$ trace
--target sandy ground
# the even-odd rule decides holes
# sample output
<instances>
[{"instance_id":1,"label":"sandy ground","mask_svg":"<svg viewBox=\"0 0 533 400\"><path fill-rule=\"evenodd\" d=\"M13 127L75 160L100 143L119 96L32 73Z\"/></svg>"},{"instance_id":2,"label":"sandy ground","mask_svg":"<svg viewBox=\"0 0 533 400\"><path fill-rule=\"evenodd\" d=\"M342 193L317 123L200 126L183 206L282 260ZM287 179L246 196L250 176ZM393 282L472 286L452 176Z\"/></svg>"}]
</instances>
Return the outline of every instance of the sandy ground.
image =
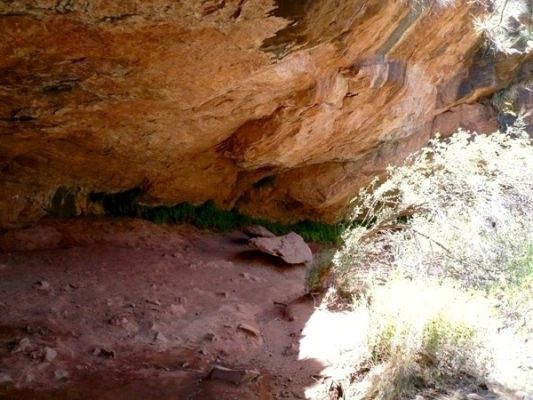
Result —
<instances>
[{"instance_id":1,"label":"sandy ground","mask_svg":"<svg viewBox=\"0 0 533 400\"><path fill-rule=\"evenodd\" d=\"M331 382L327 369L337 354L350 345L346 338L353 336L342 327L354 323L344 314L315 310L315 300L305 294L305 267L288 265L250 249L242 232L219 234L203 232L188 226L159 226L144 221L79 219L75 220L47 220L32 228L4 233L0 238L0 399L107 399L111 400L186 399L328 399Z\"/></svg>"},{"instance_id":2,"label":"sandy ground","mask_svg":"<svg viewBox=\"0 0 533 400\"><path fill-rule=\"evenodd\" d=\"M305 294L306 266L290 266L277 259L252 250L241 232L221 234L203 232L189 226L156 225L140 220L77 219L73 220L46 220L35 227L0 233L0 400L166 400L295 399L336 400L336 382L344 385L344 398L357 399L351 377L366 341L367 315L356 312L334 312L319 304L319 300ZM471 387L451 390L446 394L424 393L416 399L461 400L530 399L503 389L494 391Z\"/></svg>"}]
</instances>

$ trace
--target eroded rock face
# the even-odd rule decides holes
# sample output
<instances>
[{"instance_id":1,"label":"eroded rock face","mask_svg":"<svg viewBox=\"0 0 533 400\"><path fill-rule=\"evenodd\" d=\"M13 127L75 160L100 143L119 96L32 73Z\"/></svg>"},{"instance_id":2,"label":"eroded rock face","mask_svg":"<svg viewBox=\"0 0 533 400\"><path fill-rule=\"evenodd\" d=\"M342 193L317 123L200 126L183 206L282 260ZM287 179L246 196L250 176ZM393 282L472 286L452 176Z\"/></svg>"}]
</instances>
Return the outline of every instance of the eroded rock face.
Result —
<instances>
[{"instance_id":1,"label":"eroded rock face","mask_svg":"<svg viewBox=\"0 0 533 400\"><path fill-rule=\"evenodd\" d=\"M489 106L476 103L474 104L462 104L452 108L446 112L436 116L432 127L432 131L440 133L443 137L447 137L455 133L459 127L474 132L484 132L489 133L497 131L499 127L496 110Z\"/></svg>"},{"instance_id":2,"label":"eroded rock face","mask_svg":"<svg viewBox=\"0 0 533 400\"><path fill-rule=\"evenodd\" d=\"M461 1L450 7L434 5L419 8L406 1L379 1L199 0L195 1L137 0L115 2L79 0L30 0L26 1L0 1L0 227L12 227L41 217L55 202L68 205L74 214L91 212L85 198L92 192L114 192L141 187L145 204L199 203L211 199L224 208L235 207L248 214L282 220L313 219L333 221L362 184L427 141L437 116L455 111L531 74L531 57L526 54L486 57L472 19L487 12L471 2Z\"/></svg>"}]
</instances>

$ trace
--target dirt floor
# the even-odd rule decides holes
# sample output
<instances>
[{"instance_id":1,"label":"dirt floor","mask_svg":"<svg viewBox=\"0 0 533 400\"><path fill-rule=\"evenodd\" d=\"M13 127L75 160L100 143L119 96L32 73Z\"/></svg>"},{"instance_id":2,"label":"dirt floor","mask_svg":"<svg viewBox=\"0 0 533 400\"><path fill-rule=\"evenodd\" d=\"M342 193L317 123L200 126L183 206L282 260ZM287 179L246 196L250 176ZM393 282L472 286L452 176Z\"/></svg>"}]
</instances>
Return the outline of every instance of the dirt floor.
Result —
<instances>
[{"instance_id":1,"label":"dirt floor","mask_svg":"<svg viewBox=\"0 0 533 400\"><path fill-rule=\"evenodd\" d=\"M189 226L165 226L137 220L46 220L37 226L0 235L0 399L46 400L51 399L161 400L170 399L329 399L334 385L326 369L351 336L343 327L347 315L316 310L314 298L305 295L305 267L288 265L250 249L242 232L219 234L203 232Z\"/></svg>"}]
</instances>

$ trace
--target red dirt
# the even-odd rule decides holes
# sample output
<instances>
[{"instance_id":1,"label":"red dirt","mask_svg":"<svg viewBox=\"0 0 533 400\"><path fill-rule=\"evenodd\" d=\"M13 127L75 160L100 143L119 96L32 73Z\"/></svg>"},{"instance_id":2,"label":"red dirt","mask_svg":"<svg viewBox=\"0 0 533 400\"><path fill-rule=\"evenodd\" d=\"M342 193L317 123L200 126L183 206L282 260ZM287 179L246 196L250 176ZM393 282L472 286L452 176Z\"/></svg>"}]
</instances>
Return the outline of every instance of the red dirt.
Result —
<instances>
[{"instance_id":1,"label":"red dirt","mask_svg":"<svg viewBox=\"0 0 533 400\"><path fill-rule=\"evenodd\" d=\"M324 367L315 359L298 360L301 332L314 310L312 299L304 295L305 267L292 267L253 251L246 244L245 236L239 232L224 234L202 232L189 226L160 226L137 220L112 220L79 219L75 220L49 220L29 229L6 232L0 238L0 399L42 400L57 399L153 400L178 399L303 399L305 388L313 385ZM259 372L259 376L239 384L210 378L209 374L214 365ZM55 350L58 356L46 359L45 346ZM1 383L2 377L12 378L12 382Z\"/></svg>"}]
</instances>

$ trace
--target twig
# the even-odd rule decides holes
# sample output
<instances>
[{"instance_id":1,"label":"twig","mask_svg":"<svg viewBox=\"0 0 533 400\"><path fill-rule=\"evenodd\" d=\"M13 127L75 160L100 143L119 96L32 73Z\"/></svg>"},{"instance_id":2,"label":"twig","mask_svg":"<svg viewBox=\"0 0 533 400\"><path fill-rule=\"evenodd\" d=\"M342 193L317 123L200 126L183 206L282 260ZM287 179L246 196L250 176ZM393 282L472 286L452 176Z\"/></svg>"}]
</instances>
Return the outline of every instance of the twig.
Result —
<instances>
[{"instance_id":1,"label":"twig","mask_svg":"<svg viewBox=\"0 0 533 400\"><path fill-rule=\"evenodd\" d=\"M498 26L500 26L503 20L504 14L505 14L505 10L509 1L510 0L505 0L502 10L501 17L500 15L500 20L498 24Z\"/></svg>"}]
</instances>

